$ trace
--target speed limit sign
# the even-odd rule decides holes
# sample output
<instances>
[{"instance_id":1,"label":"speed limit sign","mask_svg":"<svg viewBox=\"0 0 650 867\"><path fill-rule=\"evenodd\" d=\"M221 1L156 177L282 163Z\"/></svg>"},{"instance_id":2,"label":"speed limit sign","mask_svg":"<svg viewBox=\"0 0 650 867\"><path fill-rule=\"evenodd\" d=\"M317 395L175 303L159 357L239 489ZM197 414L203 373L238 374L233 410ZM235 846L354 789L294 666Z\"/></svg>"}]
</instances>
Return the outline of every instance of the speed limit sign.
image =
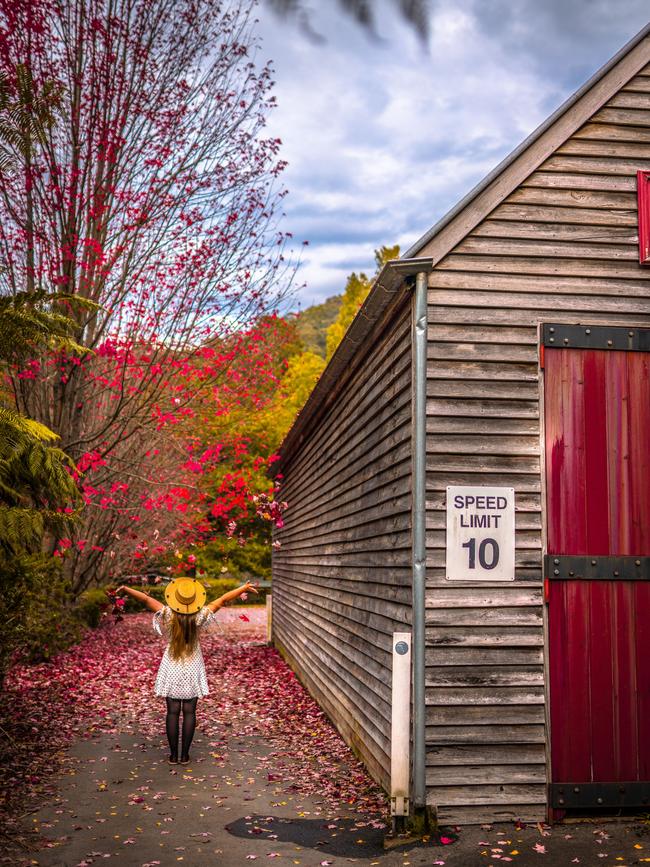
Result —
<instances>
[{"instance_id":1,"label":"speed limit sign","mask_svg":"<svg viewBox=\"0 0 650 867\"><path fill-rule=\"evenodd\" d=\"M515 579L514 557L515 551L515 493L513 488L478 486L447 486L446 578L450 580L510 581Z\"/></svg>"}]
</instances>

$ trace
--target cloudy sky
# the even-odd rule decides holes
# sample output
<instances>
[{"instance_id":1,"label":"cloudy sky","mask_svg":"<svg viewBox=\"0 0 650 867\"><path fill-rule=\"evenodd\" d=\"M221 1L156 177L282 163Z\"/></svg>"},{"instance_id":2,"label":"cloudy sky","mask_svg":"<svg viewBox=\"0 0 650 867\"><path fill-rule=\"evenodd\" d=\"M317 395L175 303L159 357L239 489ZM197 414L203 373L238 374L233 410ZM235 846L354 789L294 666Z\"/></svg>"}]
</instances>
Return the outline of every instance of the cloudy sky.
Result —
<instances>
[{"instance_id":1,"label":"cloudy sky","mask_svg":"<svg viewBox=\"0 0 650 867\"><path fill-rule=\"evenodd\" d=\"M318 40L305 35L296 21L278 19L262 2L260 16L261 56L273 59L278 107L270 116L269 131L283 140L283 156L290 163L283 180L288 189L285 226L297 242L310 241L302 253L294 308L309 306L341 291L351 271L374 272L373 251L383 244L400 244L403 252L650 20L649 0L430 0L431 31L426 45L395 12L392 0L370 0L377 12L377 33L373 36L340 11L338 0L303 0Z\"/></svg>"}]
</instances>

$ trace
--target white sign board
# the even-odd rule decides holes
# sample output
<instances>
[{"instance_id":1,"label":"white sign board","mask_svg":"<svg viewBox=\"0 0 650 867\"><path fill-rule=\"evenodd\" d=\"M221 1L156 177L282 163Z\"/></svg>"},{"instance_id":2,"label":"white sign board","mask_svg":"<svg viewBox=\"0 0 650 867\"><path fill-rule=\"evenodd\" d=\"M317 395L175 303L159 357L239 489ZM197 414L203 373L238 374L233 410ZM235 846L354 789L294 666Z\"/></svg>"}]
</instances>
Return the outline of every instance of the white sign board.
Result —
<instances>
[{"instance_id":1,"label":"white sign board","mask_svg":"<svg viewBox=\"0 0 650 867\"><path fill-rule=\"evenodd\" d=\"M515 579L514 557L515 553L515 495L514 488L478 486L447 486L446 560L446 576L449 580L510 581Z\"/></svg>"}]
</instances>

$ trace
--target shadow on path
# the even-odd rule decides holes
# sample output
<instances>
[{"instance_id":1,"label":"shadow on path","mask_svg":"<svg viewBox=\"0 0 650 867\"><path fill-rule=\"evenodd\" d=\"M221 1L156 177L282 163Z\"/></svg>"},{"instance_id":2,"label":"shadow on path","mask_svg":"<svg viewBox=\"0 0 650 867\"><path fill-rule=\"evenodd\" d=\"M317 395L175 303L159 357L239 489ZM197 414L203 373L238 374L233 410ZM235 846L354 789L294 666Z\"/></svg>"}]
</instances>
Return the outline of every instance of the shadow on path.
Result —
<instances>
[{"instance_id":1,"label":"shadow on path","mask_svg":"<svg viewBox=\"0 0 650 867\"><path fill-rule=\"evenodd\" d=\"M276 816L249 815L238 819L225 826L226 830L234 836L246 839L268 840L270 847L276 842L291 843L301 847L314 849L330 856L352 858L365 857L377 857L385 854L383 847L383 831L369 827L358 828L354 819L339 819L328 822L321 819L287 818Z\"/></svg>"}]
</instances>

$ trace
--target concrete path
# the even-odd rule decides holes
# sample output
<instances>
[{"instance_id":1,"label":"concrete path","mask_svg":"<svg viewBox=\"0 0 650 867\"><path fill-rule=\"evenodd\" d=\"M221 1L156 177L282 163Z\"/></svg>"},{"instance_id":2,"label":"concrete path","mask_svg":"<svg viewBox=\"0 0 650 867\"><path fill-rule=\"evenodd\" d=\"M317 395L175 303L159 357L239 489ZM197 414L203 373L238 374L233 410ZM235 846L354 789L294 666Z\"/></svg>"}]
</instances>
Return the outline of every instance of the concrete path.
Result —
<instances>
[{"instance_id":1,"label":"concrete path","mask_svg":"<svg viewBox=\"0 0 650 867\"><path fill-rule=\"evenodd\" d=\"M517 830L511 825L491 828L469 827L460 830L457 842L444 846L419 846L384 852L382 821L347 809L344 803L334 812L328 799L297 794L284 781L292 778L293 758L256 737L234 737L228 741L226 759L223 744L210 744L205 737L198 736L193 751L195 757L189 766L169 766L163 740L134 735L105 737L77 743L67 759L67 773L60 778L60 794L32 816L32 835L50 838L49 846L22 863L44 867L84 867L103 864L128 867L234 865L277 863L310 867L349 864L401 867L444 864L453 867L510 863L514 865L637 865L650 862L650 826L643 822L604 824L583 823L547 829L535 826Z\"/></svg>"}]
</instances>

